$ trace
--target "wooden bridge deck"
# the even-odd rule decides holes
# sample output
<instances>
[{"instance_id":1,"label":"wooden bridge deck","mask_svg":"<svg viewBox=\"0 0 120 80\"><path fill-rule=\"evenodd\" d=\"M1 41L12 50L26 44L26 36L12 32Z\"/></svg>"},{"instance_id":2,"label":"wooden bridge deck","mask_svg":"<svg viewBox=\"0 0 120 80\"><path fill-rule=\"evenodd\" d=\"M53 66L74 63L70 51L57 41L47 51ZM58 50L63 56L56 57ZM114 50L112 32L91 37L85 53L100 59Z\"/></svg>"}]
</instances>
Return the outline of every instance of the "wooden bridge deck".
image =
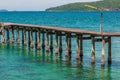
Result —
<instances>
[{"instance_id":1,"label":"wooden bridge deck","mask_svg":"<svg viewBox=\"0 0 120 80\"><path fill-rule=\"evenodd\" d=\"M101 61L101 65L104 66L104 64L105 44L107 41L108 45L108 63L111 64L111 37L120 37L120 32L101 32L86 30L77 29L69 28L54 27L50 26L35 25L27 24L9 23L3 23L3 21L0 27L1 29L0 36L1 34L1 42L4 43L5 43L5 39L8 42L10 42L10 37L11 39L13 44L14 42L14 35L16 35L16 41L18 45L20 42L20 38L22 38L22 43L25 47L27 45L32 48L35 47L33 46L35 45L38 50L40 50L42 45L42 50L43 49L46 49L46 52L49 52L50 49L53 50L53 42L54 40L55 41L55 54L58 54L58 52L62 53L62 36L65 36L66 48L66 52L65 56L68 57L70 57L71 51L71 38L76 38L76 59L78 60L82 59L83 53L83 40L91 40L91 52L92 50L91 57L91 63L95 64L95 42L102 42L102 52ZM35 34L35 44L34 44L33 43L33 38L34 38L32 33L34 32ZM6 35L8 36L4 36L4 30L6 30ZM14 34L14 30L17 30L16 34ZM27 38L26 36L28 36L28 43L26 42ZM18 34L21 33L18 31L22 31L22 35ZM12 33L12 35L9 34L10 30ZM53 40L53 36L57 39ZM28 35L26 35L26 30L28 33ZM41 43L42 40L42 44Z\"/></svg>"},{"instance_id":2,"label":"wooden bridge deck","mask_svg":"<svg viewBox=\"0 0 120 80\"><path fill-rule=\"evenodd\" d=\"M71 33L85 34L91 35L100 36L107 36L116 37L120 37L120 32L101 32L103 33L94 31L87 30L83 30L70 28L64 28L58 27L46 26L34 25L28 24L24 24L10 23L4 23L4 25L5 27L10 26L19 26L31 28L45 29L49 30L58 31L59 31Z\"/></svg>"}]
</instances>

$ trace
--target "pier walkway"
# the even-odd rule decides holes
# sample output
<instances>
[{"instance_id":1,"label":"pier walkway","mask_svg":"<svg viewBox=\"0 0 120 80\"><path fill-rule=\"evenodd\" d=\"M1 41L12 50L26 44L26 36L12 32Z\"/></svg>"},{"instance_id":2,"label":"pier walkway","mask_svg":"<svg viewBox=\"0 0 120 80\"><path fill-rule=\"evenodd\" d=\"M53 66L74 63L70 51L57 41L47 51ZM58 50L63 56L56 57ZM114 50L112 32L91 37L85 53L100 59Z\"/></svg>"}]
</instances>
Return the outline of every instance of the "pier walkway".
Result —
<instances>
[{"instance_id":1,"label":"pier walkway","mask_svg":"<svg viewBox=\"0 0 120 80\"><path fill-rule=\"evenodd\" d=\"M71 55L71 38L76 38L76 59L80 61L83 55L83 40L91 40L92 45L91 52L91 63L94 64L95 62L95 42L102 42L102 48L101 61L101 65L104 66L104 56L105 52L104 47L105 49L105 43L108 43L108 62L110 65L112 60L111 57L111 38L114 37L120 37L120 32L99 32L87 30L74 29L68 28L64 28L48 26L44 26L36 25L27 24L9 23L1 23L0 29L1 43L10 42L10 38L11 38L13 44L15 42L15 38L14 36L16 36L16 40L17 44L20 44L20 31L22 31L22 43L25 47L26 46L28 41L28 44L32 49L34 47L33 38L33 33L35 33L35 45L38 50L42 49L41 48L46 50L48 53L51 50L53 50L53 36L55 36L55 45L56 43L55 49L55 53L56 55L60 53L58 52L62 52L63 48L62 47L62 36L65 36L66 38L65 43L66 41L66 52L65 56L69 58ZM28 32L28 40L27 42L26 39L26 32ZM7 37L6 35L6 39L4 35L6 31ZM11 35L10 34L10 30L12 33L12 35ZM16 31L16 34L14 34L14 31ZM9 37L11 36L13 37Z\"/></svg>"}]
</instances>

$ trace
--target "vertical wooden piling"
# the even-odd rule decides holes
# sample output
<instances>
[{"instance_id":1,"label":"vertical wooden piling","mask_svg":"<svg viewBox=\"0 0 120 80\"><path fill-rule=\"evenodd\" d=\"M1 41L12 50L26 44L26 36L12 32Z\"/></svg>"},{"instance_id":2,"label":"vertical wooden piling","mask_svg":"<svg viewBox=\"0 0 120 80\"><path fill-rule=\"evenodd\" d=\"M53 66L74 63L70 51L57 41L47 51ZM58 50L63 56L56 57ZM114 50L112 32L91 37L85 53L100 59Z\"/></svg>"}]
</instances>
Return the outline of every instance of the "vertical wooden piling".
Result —
<instances>
[{"instance_id":1,"label":"vertical wooden piling","mask_svg":"<svg viewBox=\"0 0 120 80\"><path fill-rule=\"evenodd\" d=\"M30 32L30 47L33 48L34 47L33 44L33 38L32 29Z\"/></svg>"},{"instance_id":2,"label":"vertical wooden piling","mask_svg":"<svg viewBox=\"0 0 120 80\"><path fill-rule=\"evenodd\" d=\"M55 48L55 54L59 55L58 54L58 34L57 31L55 35L56 37L56 48L55 46L56 50Z\"/></svg>"},{"instance_id":3,"label":"vertical wooden piling","mask_svg":"<svg viewBox=\"0 0 120 80\"><path fill-rule=\"evenodd\" d=\"M69 57L69 40L68 33L66 33L66 55L64 56Z\"/></svg>"},{"instance_id":4,"label":"vertical wooden piling","mask_svg":"<svg viewBox=\"0 0 120 80\"><path fill-rule=\"evenodd\" d=\"M52 51L53 47L53 36L54 35L50 34L50 48Z\"/></svg>"},{"instance_id":5,"label":"vertical wooden piling","mask_svg":"<svg viewBox=\"0 0 120 80\"><path fill-rule=\"evenodd\" d=\"M8 27L6 30L7 34L7 42L10 42L9 31Z\"/></svg>"},{"instance_id":6,"label":"vertical wooden piling","mask_svg":"<svg viewBox=\"0 0 120 80\"><path fill-rule=\"evenodd\" d=\"M23 28L23 35L24 41L23 39L24 43L24 46L26 46L26 30L27 29Z\"/></svg>"},{"instance_id":7,"label":"vertical wooden piling","mask_svg":"<svg viewBox=\"0 0 120 80\"><path fill-rule=\"evenodd\" d=\"M40 31L38 29L37 36L37 49L40 50Z\"/></svg>"},{"instance_id":8,"label":"vertical wooden piling","mask_svg":"<svg viewBox=\"0 0 120 80\"><path fill-rule=\"evenodd\" d=\"M61 54L62 50L62 33L60 32L59 42L60 40L59 44L60 43L59 51Z\"/></svg>"},{"instance_id":9,"label":"vertical wooden piling","mask_svg":"<svg viewBox=\"0 0 120 80\"><path fill-rule=\"evenodd\" d=\"M111 64L112 59L111 61L112 58L111 57L111 37L109 35L108 40L108 64Z\"/></svg>"},{"instance_id":10,"label":"vertical wooden piling","mask_svg":"<svg viewBox=\"0 0 120 80\"><path fill-rule=\"evenodd\" d=\"M79 43L79 35L76 35L76 59L79 60L80 60L80 51L79 46L80 48Z\"/></svg>"},{"instance_id":11,"label":"vertical wooden piling","mask_svg":"<svg viewBox=\"0 0 120 80\"><path fill-rule=\"evenodd\" d=\"M102 55L101 62L101 66L104 66L104 56L105 52L104 48L105 42L104 36L102 36Z\"/></svg>"},{"instance_id":12,"label":"vertical wooden piling","mask_svg":"<svg viewBox=\"0 0 120 80\"><path fill-rule=\"evenodd\" d=\"M92 42L92 48L91 59L91 63L94 64L95 62L95 45L94 36L91 36Z\"/></svg>"},{"instance_id":13,"label":"vertical wooden piling","mask_svg":"<svg viewBox=\"0 0 120 80\"><path fill-rule=\"evenodd\" d=\"M24 46L24 29L22 27L22 43Z\"/></svg>"},{"instance_id":14,"label":"vertical wooden piling","mask_svg":"<svg viewBox=\"0 0 120 80\"><path fill-rule=\"evenodd\" d=\"M31 44L30 39L30 29L28 32L28 45L30 48L30 42Z\"/></svg>"},{"instance_id":15,"label":"vertical wooden piling","mask_svg":"<svg viewBox=\"0 0 120 80\"><path fill-rule=\"evenodd\" d=\"M37 31L35 31L35 47L37 50Z\"/></svg>"},{"instance_id":16,"label":"vertical wooden piling","mask_svg":"<svg viewBox=\"0 0 120 80\"><path fill-rule=\"evenodd\" d=\"M19 31L19 27L17 27L17 35L16 36L17 40L16 38L17 44L20 44L20 40Z\"/></svg>"},{"instance_id":17,"label":"vertical wooden piling","mask_svg":"<svg viewBox=\"0 0 120 80\"><path fill-rule=\"evenodd\" d=\"M83 55L83 41L82 36L84 35L80 34L79 36L80 42L80 57L84 56Z\"/></svg>"},{"instance_id":18,"label":"vertical wooden piling","mask_svg":"<svg viewBox=\"0 0 120 80\"><path fill-rule=\"evenodd\" d=\"M4 43L5 42L4 33L4 22L2 20L1 27L2 34L1 37L2 35L1 42Z\"/></svg>"},{"instance_id":19,"label":"vertical wooden piling","mask_svg":"<svg viewBox=\"0 0 120 80\"><path fill-rule=\"evenodd\" d=\"M49 52L49 36L47 31L46 34L46 52Z\"/></svg>"},{"instance_id":20,"label":"vertical wooden piling","mask_svg":"<svg viewBox=\"0 0 120 80\"><path fill-rule=\"evenodd\" d=\"M71 32L69 35L69 52L71 56L71 51L72 53L71 48Z\"/></svg>"},{"instance_id":21,"label":"vertical wooden piling","mask_svg":"<svg viewBox=\"0 0 120 80\"><path fill-rule=\"evenodd\" d=\"M7 40L5 41L10 42L11 40L13 44L14 43L15 37L18 44L21 42L22 42L22 44L26 46L27 42L26 44L26 32L28 29L28 43L31 48L35 47L33 45L33 37L34 37L32 33L33 32L35 32L35 45L38 50L40 50L40 45L41 47L40 42L41 42L40 39L40 33L42 33L41 35L42 37L42 47L45 52L45 44L46 46L46 50L48 53L49 49L49 35L47 34L50 34L50 49L53 50L53 41L56 43L55 49L55 53L58 54L58 52L62 53L62 42L63 44L62 40L62 36L65 36L66 38L66 51L65 56L69 58L70 60L71 46L71 38L75 37L77 38L76 41L76 59L78 60L82 60L83 52L83 40L87 40L91 39L92 40L91 44L92 42L92 48L91 59L91 63L94 64L95 62L95 42L101 42L102 40L102 46L101 61L101 65L104 66L105 64L104 60L105 50L105 42L108 42L108 64L111 64L111 58L112 60L111 55L112 57L111 52L111 37L120 37L120 33L104 32L102 34L102 25L101 28L100 32L89 31L85 30L80 30L70 29L53 27L43 26L31 25L19 24L9 23L5 23L4 25L3 21L0 26L0 30L1 42L3 43L5 42L4 38L5 37L6 38L7 36ZM55 34L56 40L55 42L53 39L53 35ZM17 28L17 33L15 36L14 30L16 30ZM6 30L7 34L6 33L4 37L4 30L4 29ZM21 39L20 39L22 35L22 41L20 41ZM11 34L10 30L11 32L12 30L12 36ZM23 29L22 30L22 31L19 30ZM19 33L23 32L22 33L22 34ZM88 36L92 35L91 36L91 37ZM45 43L46 40L46 45ZM46 36L45 34L46 32ZM41 29L41 32L40 31ZM58 37L59 36L61 37Z\"/></svg>"},{"instance_id":22,"label":"vertical wooden piling","mask_svg":"<svg viewBox=\"0 0 120 80\"><path fill-rule=\"evenodd\" d=\"M45 46L45 35L43 31L42 33L42 47L44 50Z\"/></svg>"},{"instance_id":23,"label":"vertical wooden piling","mask_svg":"<svg viewBox=\"0 0 120 80\"><path fill-rule=\"evenodd\" d=\"M14 43L14 30L12 25L12 43Z\"/></svg>"}]
</instances>

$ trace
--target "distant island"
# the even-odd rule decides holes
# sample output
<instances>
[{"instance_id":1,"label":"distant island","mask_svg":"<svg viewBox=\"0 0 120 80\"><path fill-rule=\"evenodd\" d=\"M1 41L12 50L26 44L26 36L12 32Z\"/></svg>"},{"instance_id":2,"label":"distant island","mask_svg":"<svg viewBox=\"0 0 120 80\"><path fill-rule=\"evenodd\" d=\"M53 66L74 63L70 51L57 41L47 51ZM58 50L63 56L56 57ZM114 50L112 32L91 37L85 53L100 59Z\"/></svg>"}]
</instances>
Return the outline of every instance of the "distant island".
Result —
<instances>
[{"instance_id":1,"label":"distant island","mask_svg":"<svg viewBox=\"0 0 120 80\"><path fill-rule=\"evenodd\" d=\"M1 9L0 12L7 12L9 11L5 9Z\"/></svg>"},{"instance_id":2,"label":"distant island","mask_svg":"<svg viewBox=\"0 0 120 80\"><path fill-rule=\"evenodd\" d=\"M120 10L120 0L100 0L102 1L88 2L80 2L72 3L60 6L49 8L45 10L48 11L89 11L94 9L87 8L83 5L87 5L85 4L95 6L102 8L106 8L104 9L108 11L116 10Z\"/></svg>"}]
</instances>

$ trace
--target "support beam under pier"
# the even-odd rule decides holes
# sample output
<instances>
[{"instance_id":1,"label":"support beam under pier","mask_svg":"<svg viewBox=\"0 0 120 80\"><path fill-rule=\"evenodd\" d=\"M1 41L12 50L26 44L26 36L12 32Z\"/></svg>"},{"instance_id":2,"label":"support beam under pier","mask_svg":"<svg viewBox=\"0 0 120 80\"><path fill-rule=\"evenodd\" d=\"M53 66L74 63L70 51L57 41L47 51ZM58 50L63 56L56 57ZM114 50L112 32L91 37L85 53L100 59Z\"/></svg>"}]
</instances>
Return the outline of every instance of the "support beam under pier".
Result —
<instances>
[{"instance_id":1,"label":"support beam under pier","mask_svg":"<svg viewBox=\"0 0 120 80\"><path fill-rule=\"evenodd\" d=\"M50 34L50 49L53 50L53 34Z\"/></svg>"},{"instance_id":2,"label":"support beam under pier","mask_svg":"<svg viewBox=\"0 0 120 80\"><path fill-rule=\"evenodd\" d=\"M111 37L109 35L108 40L108 64L111 64L112 61L111 58L112 60L111 55Z\"/></svg>"},{"instance_id":3,"label":"support beam under pier","mask_svg":"<svg viewBox=\"0 0 120 80\"><path fill-rule=\"evenodd\" d=\"M37 50L37 31L35 31L35 47Z\"/></svg>"},{"instance_id":4,"label":"support beam under pier","mask_svg":"<svg viewBox=\"0 0 120 80\"><path fill-rule=\"evenodd\" d=\"M6 30L7 34L7 42L10 42L9 31L8 27Z\"/></svg>"},{"instance_id":5,"label":"support beam under pier","mask_svg":"<svg viewBox=\"0 0 120 80\"><path fill-rule=\"evenodd\" d=\"M22 45L24 45L24 29L22 27Z\"/></svg>"},{"instance_id":6,"label":"support beam under pier","mask_svg":"<svg viewBox=\"0 0 120 80\"><path fill-rule=\"evenodd\" d=\"M56 50L55 48L55 54L58 55L58 34L57 36L58 32L57 31L55 35L56 37L56 48L55 46Z\"/></svg>"},{"instance_id":7,"label":"support beam under pier","mask_svg":"<svg viewBox=\"0 0 120 80\"><path fill-rule=\"evenodd\" d=\"M95 40L94 36L91 36L92 42L92 48L91 59L91 63L94 64L95 62Z\"/></svg>"},{"instance_id":8,"label":"support beam under pier","mask_svg":"<svg viewBox=\"0 0 120 80\"><path fill-rule=\"evenodd\" d=\"M33 38L32 29L30 32L30 47L33 48L34 47L33 44Z\"/></svg>"},{"instance_id":9,"label":"support beam under pier","mask_svg":"<svg viewBox=\"0 0 120 80\"><path fill-rule=\"evenodd\" d=\"M83 36L82 34L79 35L80 41L80 56L82 59L83 55L83 38L82 40Z\"/></svg>"},{"instance_id":10,"label":"support beam under pier","mask_svg":"<svg viewBox=\"0 0 120 80\"><path fill-rule=\"evenodd\" d=\"M60 43L59 41L60 45L59 48L59 52L62 53L62 36L60 36L59 39ZM61 35L61 32L60 33Z\"/></svg>"},{"instance_id":11,"label":"support beam under pier","mask_svg":"<svg viewBox=\"0 0 120 80\"><path fill-rule=\"evenodd\" d=\"M42 49L45 49L45 35L43 31L42 34Z\"/></svg>"},{"instance_id":12,"label":"support beam under pier","mask_svg":"<svg viewBox=\"0 0 120 80\"><path fill-rule=\"evenodd\" d=\"M101 62L101 66L104 66L104 61L105 49L104 51L105 43L105 39L103 35L102 38L102 55Z\"/></svg>"},{"instance_id":13,"label":"support beam under pier","mask_svg":"<svg viewBox=\"0 0 120 80\"><path fill-rule=\"evenodd\" d=\"M17 44L20 44L20 38L19 31L19 27L17 27L17 33L16 37L17 39L16 40Z\"/></svg>"},{"instance_id":14,"label":"support beam under pier","mask_svg":"<svg viewBox=\"0 0 120 80\"><path fill-rule=\"evenodd\" d=\"M14 43L14 30L12 25L12 43Z\"/></svg>"},{"instance_id":15,"label":"support beam under pier","mask_svg":"<svg viewBox=\"0 0 120 80\"><path fill-rule=\"evenodd\" d=\"M28 32L28 45L30 48L30 29Z\"/></svg>"},{"instance_id":16,"label":"support beam under pier","mask_svg":"<svg viewBox=\"0 0 120 80\"><path fill-rule=\"evenodd\" d=\"M69 57L70 57L69 50L69 35L70 34L66 33L66 55L64 56Z\"/></svg>"},{"instance_id":17,"label":"support beam under pier","mask_svg":"<svg viewBox=\"0 0 120 80\"><path fill-rule=\"evenodd\" d=\"M71 50L71 43L72 45L71 38L71 32L69 35L69 52L71 56L72 51Z\"/></svg>"},{"instance_id":18,"label":"support beam under pier","mask_svg":"<svg viewBox=\"0 0 120 80\"><path fill-rule=\"evenodd\" d=\"M79 35L77 35L76 38L76 59L79 60L80 60L80 50L79 39Z\"/></svg>"},{"instance_id":19,"label":"support beam under pier","mask_svg":"<svg viewBox=\"0 0 120 80\"><path fill-rule=\"evenodd\" d=\"M49 52L49 36L47 31L46 34L46 52Z\"/></svg>"},{"instance_id":20,"label":"support beam under pier","mask_svg":"<svg viewBox=\"0 0 120 80\"><path fill-rule=\"evenodd\" d=\"M23 41L25 47L26 45L26 30L27 29L23 28L23 39L24 37Z\"/></svg>"},{"instance_id":21,"label":"support beam under pier","mask_svg":"<svg viewBox=\"0 0 120 80\"><path fill-rule=\"evenodd\" d=\"M2 36L1 41L3 43L5 43L4 32L4 22L2 20L1 27L1 34L2 32L1 38Z\"/></svg>"},{"instance_id":22,"label":"support beam under pier","mask_svg":"<svg viewBox=\"0 0 120 80\"><path fill-rule=\"evenodd\" d=\"M37 49L40 50L40 31L38 29L37 36Z\"/></svg>"}]
</instances>

